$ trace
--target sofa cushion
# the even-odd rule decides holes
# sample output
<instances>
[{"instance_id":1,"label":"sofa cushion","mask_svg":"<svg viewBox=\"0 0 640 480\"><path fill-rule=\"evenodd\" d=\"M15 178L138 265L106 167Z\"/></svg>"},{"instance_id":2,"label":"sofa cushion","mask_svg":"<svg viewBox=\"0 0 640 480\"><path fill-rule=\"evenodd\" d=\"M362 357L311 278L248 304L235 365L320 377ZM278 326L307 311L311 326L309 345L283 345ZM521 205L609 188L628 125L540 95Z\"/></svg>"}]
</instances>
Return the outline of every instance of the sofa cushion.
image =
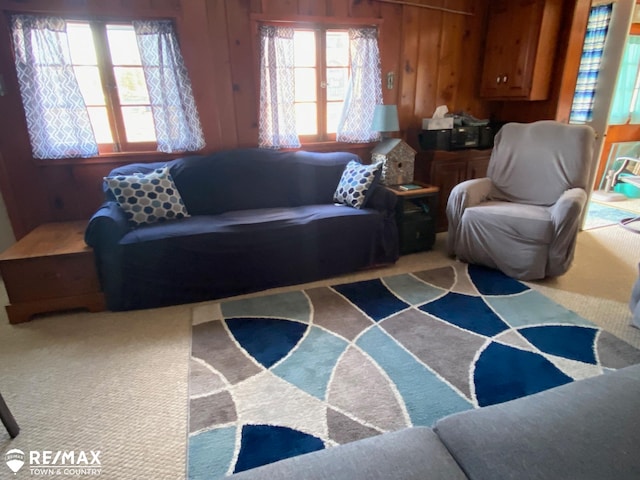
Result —
<instances>
[{"instance_id":1,"label":"sofa cushion","mask_svg":"<svg viewBox=\"0 0 640 480\"><path fill-rule=\"evenodd\" d=\"M189 216L180 194L169 172L169 168L166 166L145 174L137 173L129 175L119 175L111 177L105 177L105 181L119 204L125 212L130 222L137 226L170 220L185 218Z\"/></svg>"},{"instance_id":2,"label":"sofa cushion","mask_svg":"<svg viewBox=\"0 0 640 480\"><path fill-rule=\"evenodd\" d=\"M640 364L568 384L513 401L460 413L436 422L435 431L470 479L582 479L621 479L640 478L640 456L638 452L640 440Z\"/></svg>"},{"instance_id":3,"label":"sofa cushion","mask_svg":"<svg viewBox=\"0 0 640 480\"><path fill-rule=\"evenodd\" d=\"M350 443L287 459L233 475L232 478L243 479L285 480L294 479L317 480L397 479L412 480L464 480L465 476L434 433L428 427L415 427L364 439Z\"/></svg>"},{"instance_id":4,"label":"sofa cushion","mask_svg":"<svg viewBox=\"0 0 640 480\"><path fill-rule=\"evenodd\" d=\"M285 152L268 149L239 149L214 153L206 156L188 157L177 159L169 163L171 174L191 215L214 215L230 211L263 208L274 208L333 203L333 195L345 166L349 161L359 159L355 154L343 152L311 152L299 151Z\"/></svg>"},{"instance_id":5,"label":"sofa cushion","mask_svg":"<svg viewBox=\"0 0 640 480\"><path fill-rule=\"evenodd\" d=\"M233 249L258 249L256 243L275 242L283 242L295 233L318 234L317 230L306 228L315 223L328 227L333 223L336 233L349 225L355 231L362 235L378 221L379 215L375 210L355 210L342 205L329 204L284 208L270 208L232 211L217 215L201 215L193 216L181 222L167 222L129 231L120 240L121 246L149 242L161 242L178 251L186 245L205 241L204 245L214 245L218 248Z\"/></svg>"},{"instance_id":6,"label":"sofa cushion","mask_svg":"<svg viewBox=\"0 0 640 480\"><path fill-rule=\"evenodd\" d=\"M334 200L338 203L350 206L358 209L364 206L372 189L371 188L380 173L381 163L367 165L363 165L356 161L352 160L345 167L335 192L334 196Z\"/></svg>"}]
</instances>

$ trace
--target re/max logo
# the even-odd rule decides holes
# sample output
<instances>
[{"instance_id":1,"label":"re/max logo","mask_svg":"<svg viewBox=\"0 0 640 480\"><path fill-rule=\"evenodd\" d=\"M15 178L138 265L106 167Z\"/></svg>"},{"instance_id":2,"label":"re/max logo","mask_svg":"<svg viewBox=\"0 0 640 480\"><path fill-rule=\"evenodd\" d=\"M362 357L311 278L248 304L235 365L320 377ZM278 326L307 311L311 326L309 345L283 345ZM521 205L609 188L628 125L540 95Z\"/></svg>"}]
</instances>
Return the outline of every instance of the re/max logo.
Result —
<instances>
[{"instance_id":1,"label":"re/max logo","mask_svg":"<svg viewBox=\"0 0 640 480\"><path fill-rule=\"evenodd\" d=\"M30 465L101 465L99 458L101 451L89 451L89 457L85 451L76 452L74 451L30 451L29 460Z\"/></svg>"}]
</instances>

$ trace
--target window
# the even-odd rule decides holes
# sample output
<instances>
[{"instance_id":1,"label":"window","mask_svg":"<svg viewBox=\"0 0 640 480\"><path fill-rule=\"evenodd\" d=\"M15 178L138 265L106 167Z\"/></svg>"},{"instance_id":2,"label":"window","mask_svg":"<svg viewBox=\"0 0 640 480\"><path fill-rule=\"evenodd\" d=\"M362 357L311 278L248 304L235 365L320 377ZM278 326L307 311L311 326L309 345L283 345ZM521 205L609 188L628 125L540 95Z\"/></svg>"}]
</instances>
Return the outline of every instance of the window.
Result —
<instances>
[{"instance_id":1,"label":"window","mask_svg":"<svg viewBox=\"0 0 640 480\"><path fill-rule=\"evenodd\" d=\"M335 140L337 130L346 95L350 69L349 38L347 30L332 30L318 29L314 30L294 29L294 52L296 129L302 141L318 141Z\"/></svg>"},{"instance_id":2,"label":"window","mask_svg":"<svg viewBox=\"0 0 640 480\"><path fill-rule=\"evenodd\" d=\"M636 124L640 123L640 35L630 35L628 38L618 76L609 120L610 124L625 124L629 123Z\"/></svg>"},{"instance_id":3,"label":"window","mask_svg":"<svg viewBox=\"0 0 640 480\"><path fill-rule=\"evenodd\" d=\"M608 4L591 7L583 48L570 116L569 123L583 124L592 120L595 95L603 53L614 4Z\"/></svg>"},{"instance_id":4,"label":"window","mask_svg":"<svg viewBox=\"0 0 640 480\"><path fill-rule=\"evenodd\" d=\"M342 141L347 142L368 142L377 139L379 135L370 129L375 106L382 103L381 70L376 28L370 27L343 29L318 26L310 27L297 27L262 25L260 29L260 106L259 143L260 147L277 148L299 147L302 142Z\"/></svg>"},{"instance_id":5,"label":"window","mask_svg":"<svg viewBox=\"0 0 640 480\"><path fill-rule=\"evenodd\" d=\"M131 24L107 24L96 22L67 22L67 29L71 61L90 119L96 139L102 152L117 151L149 150L156 148L156 139L150 101L134 30Z\"/></svg>"},{"instance_id":6,"label":"window","mask_svg":"<svg viewBox=\"0 0 640 480\"><path fill-rule=\"evenodd\" d=\"M199 150L205 144L190 84L171 21L164 20L134 21L128 23L68 20L30 15L16 15L11 18L16 67L34 158L48 159L93 156L103 153L157 149L164 152Z\"/></svg>"}]
</instances>

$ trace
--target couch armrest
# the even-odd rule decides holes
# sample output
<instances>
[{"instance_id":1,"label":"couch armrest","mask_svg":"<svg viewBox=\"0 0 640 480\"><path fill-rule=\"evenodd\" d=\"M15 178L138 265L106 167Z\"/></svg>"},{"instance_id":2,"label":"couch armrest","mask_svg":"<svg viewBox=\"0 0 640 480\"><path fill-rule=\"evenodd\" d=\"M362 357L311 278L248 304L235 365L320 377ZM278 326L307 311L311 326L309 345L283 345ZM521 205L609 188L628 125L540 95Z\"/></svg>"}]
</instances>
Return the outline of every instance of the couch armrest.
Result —
<instances>
[{"instance_id":1,"label":"couch armrest","mask_svg":"<svg viewBox=\"0 0 640 480\"><path fill-rule=\"evenodd\" d=\"M99 250L116 245L122 237L126 234L130 227L125 213L117 202L108 201L103 204L91 218L85 232L85 242L94 249Z\"/></svg>"},{"instance_id":2,"label":"couch armrest","mask_svg":"<svg viewBox=\"0 0 640 480\"><path fill-rule=\"evenodd\" d=\"M399 237L395 214L397 199L396 195L382 185L378 184L374 188L365 206L367 209L374 209L382 214L384 220L382 225L382 229L377 237L376 258L372 260L372 265L379 265L393 263L399 258Z\"/></svg>"},{"instance_id":3,"label":"couch armrest","mask_svg":"<svg viewBox=\"0 0 640 480\"><path fill-rule=\"evenodd\" d=\"M493 184L490 178L485 177L465 181L458 184L452 190L447 201L446 212L448 223L447 246L447 252L450 256L455 254L455 248L460 222L465 209L479 204L487 200L491 192Z\"/></svg>"},{"instance_id":4,"label":"couch armrest","mask_svg":"<svg viewBox=\"0 0 640 480\"><path fill-rule=\"evenodd\" d=\"M395 209L397 198L395 194L382 185L378 184L373 187L373 190L365 205L366 208L372 208L391 216L395 216Z\"/></svg>"},{"instance_id":5,"label":"couch armrest","mask_svg":"<svg viewBox=\"0 0 640 480\"><path fill-rule=\"evenodd\" d=\"M573 188L564 192L555 204L549 208L554 228L554 239L550 245L547 266L547 274L550 276L556 276L565 273L569 267L573 259L578 232L581 226L582 212L587 202L587 195L584 189L578 188Z\"/></svg>"}]
</instances>

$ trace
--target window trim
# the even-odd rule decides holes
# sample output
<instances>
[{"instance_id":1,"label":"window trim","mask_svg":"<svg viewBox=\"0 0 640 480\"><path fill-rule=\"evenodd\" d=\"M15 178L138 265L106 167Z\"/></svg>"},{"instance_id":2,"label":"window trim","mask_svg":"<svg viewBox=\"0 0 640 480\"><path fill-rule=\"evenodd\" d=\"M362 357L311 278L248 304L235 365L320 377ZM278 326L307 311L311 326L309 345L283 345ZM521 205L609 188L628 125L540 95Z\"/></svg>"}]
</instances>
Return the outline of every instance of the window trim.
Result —
<instances>
[{"instance_id":1,"label":"window trim","mask_svg":"<svg viewBox=\"0 0 640 480\"><path fill-rule=\"evenodd\" d=\"M254 41L254 72L256 96L258 100L256 107L256 112L259 116L260 82L261 75L260 66L260 57L259 52L260 48L259 25L271 25L280 26L287 25L295 29L321 29L325 31L333 29L338 30L343 30L356 27L371 26L379 29L384 20L380 18L370 17L352 17L348 18L325 16L288 15L278 16L267 14L251 13L250 18ZM319 139L319 135L299 135L301 148L320 150L326 148L335 148L341 145L359 146L368 144L336 142L336 133L328 134L326 139ZM324 74L324 67L318 67L318 83ZM317 55L320 47L316 41L316 51ZM321 57L323 66L325 64L323 52ZM325 110L326 100L322 104L322 109ZM326 111L322 120L326 123ZM318 105L321 100L317 99Z\"/></svg>"},{"instance_id":2,"label":"window trim","mask_svg":"<svg viewBox=\"0 0 640 480\"><path fill-rule=\"evenodd\" d=\"M134 20L86 19L70 18L64 18L68 22L83 23L88 24L92 34L96 56L96 60L101 82L107 111L109 124L113 138L111 144L98 143L99 156L115 153L128 153L154 151L157 147L157 142L128 142L127 139L124 118L122 114L122 105L119 98L111 53L109 48L107 28L108 25L121 25L132 26Z\"/></svg>"},{"instance_id":3,"label":"window trim","mask_svg":"<svg viewBox=\"0 0 640 480\"><path fill-rule=\"evenodd\" d=\"M314 135L298 135L301 144L307 145L316 143L335 142L337 134L336 132L332 133L327 133L327 116L328 112L327 105L328 101L327 88L327 80L326 73L327 69L326 48L326 33L332 30L345 32L347 27L326 27L317 25L313 28L306 26L292 25L293 30L305 30L314 32L316 39L316 87L316 124L318 128L318 133ZM348 69L351 70L350 64ZM323 88L322 84L326 85Z\"/></svg>"},{"instance_id":4,"label":"window trim","mask_svg":"<svg viewBox=\"0 0 640 480\"><path fill-rule=\"evenodd\" d=\"M97 22L131 24L137 20L165 20L173 22L177 36L181 30L181 19L172 9L142 8L136 8L136 14L132 15L130 8L113 5L104 3L89 7L89 12L80 14L73 7L57 8L41 7L24 4L17 8L8 8L3 10L5 20L16 14L59 16L70 22ZM60 167L65 168L86 165L124 165L134 161L143 163L148 162L168 161L184 156L185 152L166 153L156 150L157 143L140 143L140 148L135 150L118 152L109 150L103 152L99 145L99 152L97 156L80 158L42 159L35 158L30 155L30 162L34 165L40 167ZM15 64L11 61L12 75L11 82L19 96L19 89ZM13 56L10 27L8 26L7 34L8 44L7 51ZM24 116L24 107L21 100L17 103ZM25 123L25 131L27 146L29 142Z\"/></svg>"}]
</instances>

